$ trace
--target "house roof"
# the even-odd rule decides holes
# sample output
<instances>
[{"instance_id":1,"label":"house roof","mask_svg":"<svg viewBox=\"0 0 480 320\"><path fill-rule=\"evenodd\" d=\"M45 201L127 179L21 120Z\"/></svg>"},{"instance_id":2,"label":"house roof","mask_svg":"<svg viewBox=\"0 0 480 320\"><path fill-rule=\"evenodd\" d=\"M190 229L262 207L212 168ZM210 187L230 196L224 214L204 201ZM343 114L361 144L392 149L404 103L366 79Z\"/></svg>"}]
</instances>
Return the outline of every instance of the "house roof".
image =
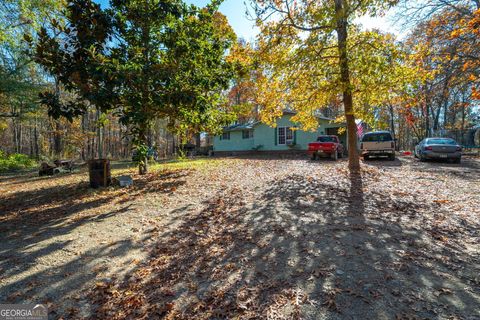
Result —
<instances>
[{"instance_id":1,"label":"house roof","mask_svg":"<svg viewBox=\"0 0 480 320\"><path fill-rule=\"evenodd\" d=\"M258 121L253 121L255 122L251 122L240 124L236 124L225 127L224 128L223 130L226 131L235 131L248 130L253 129L254 126L260 122Z\"/></svg>"},{"instance_id":2,"label":"house roof","mask_svg":"<svg viewBox=\"0 0 480 320\"><path fill-rule=\"evenodd\" d=\"M331 121L335 120L336 119L326 117L321 115L317 115L315 116L319 119ZM290 110L286 110L284 111L283 112L284 116L285 114L289 114L294 115L298 113L295 111Z\"/></svg>"},{"instance_id":3,"label":"house roof","mask_svg":"<svg viewBox=\"0 0 480 320\"><path fill-rule=\"evenodd\" d=\"M260 121L250 121L250 122L239 124L234 124L223 128L223 131L234 131L249 130L253 129L254 126L260 123ZM289 110L285 110L284 112L283 110L283 115L294 115L298 112ZM333 121L334 119L326 117L320 115L316 115L317 118L322 120Z\"/></svg>"}]
</instances>

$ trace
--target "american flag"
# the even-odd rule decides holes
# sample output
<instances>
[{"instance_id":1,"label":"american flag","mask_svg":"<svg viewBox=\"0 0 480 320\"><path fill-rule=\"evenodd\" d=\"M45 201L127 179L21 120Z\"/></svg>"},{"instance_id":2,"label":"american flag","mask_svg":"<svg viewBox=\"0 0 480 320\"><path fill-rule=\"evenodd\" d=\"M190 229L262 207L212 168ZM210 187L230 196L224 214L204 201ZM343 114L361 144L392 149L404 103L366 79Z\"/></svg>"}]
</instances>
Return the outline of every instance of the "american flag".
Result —
<instances>
[{"instance_id":1,"label":"american flag","mask_svg":"<svg viewBox=\"0 0 480 320\"><path fill-rule=\"evenodd\" d=\"M364 132L363 123L364 122L360 121L357 124L357 135L358 137L362 137Z\"/></svg>"}]
</instances>

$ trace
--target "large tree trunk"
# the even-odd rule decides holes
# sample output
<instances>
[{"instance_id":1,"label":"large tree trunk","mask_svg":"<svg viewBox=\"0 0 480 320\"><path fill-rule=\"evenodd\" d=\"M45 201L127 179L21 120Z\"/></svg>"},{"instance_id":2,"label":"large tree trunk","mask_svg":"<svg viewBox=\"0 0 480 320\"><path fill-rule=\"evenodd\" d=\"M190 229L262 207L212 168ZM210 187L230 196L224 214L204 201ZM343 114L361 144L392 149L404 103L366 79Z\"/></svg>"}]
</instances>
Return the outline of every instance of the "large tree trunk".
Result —
<instances>
[{"instance_id":1,"label":"large tree trunk","mask_svg":"<svg viewBox=\"0 0 480 320\"><path fill-rule=\"evenodd\" d=\"M61 135L56 132L54 136L54 154L56 158L61 158Z\"/></svg>"},{"instance_id":2,"label":"large tree trunk","mask_svg":"<svg viewBox=\"0 0 480 320\"><path fill-rule=\"evenodd\" d=\"M200 149L201 147L201 133L196 133L195 138L196 148L197 150L196 149L197 153Z\"/></svg>"},{"instance_id":3,"label":"large tree trunk","mask_svg":"<svg viewBox=\"0 0 480 320\"><path fill-rule=\"evenodd\" d=\"M14 153L18 153L17 146L18 145L17 140L18 136L17 131L17 125L15 119L12 119L12 135L13 151Z\"/></svg>"},{"instance_id":4,"label":"large tree trunk","mask_svg":"<svg viewBox=\"0 0 480 320\"><path fill-rule=\"evenodd\" d=\"M462 106L461 113L462 117L461 122L461 142L463 146L465 143L465 119L466 115L465 104L465 99L463 95L462 96Z\"/></svg>"},{"instance_id":5,"label":"large tree trunk","mask_svg":"<svg viewBox=\"0 0 480 320\"><path fill-rule=\"evenodd\" d=\"M139 135L139 141L140 143L136 146L143 146L141 147L147 146L147 153L143 154L140 154L139 165L139 174L142 175L148 173L148 141L147 136L148 128L146 125L141 128Z\"/></svg>"},{"instance_id":6,"label":"large tree trunk","mask_svg":"<svg viewBox=\"0 0 480 320\"><path fill-rule=\"evenodd\" d=\"M103 141L103 125L100 124L100 122L101 112L99 108L97 108L96 119L97 117L97 145L98 151L97 149L98 155L98 159L102 159L104 155Z\"/></svg>"},{"instance_id":7,"label":"large tree trunk","mask_svg":"<svg viewBox=\"0 0 480 320\"><path fill-rule=\"evenodd\" d=\"M424 86L425 94L424 105L424 109L425 129L425 138L429 137L430 135L430 102L428 98L428 95L426 85Z\"/></svg>"},{"instance_id":8,"label":"large tree trunk","mask_svg":"<svg viewBox=\"0 0 480 320\"><path fill-rule=\"evenodd\" d=\"M21 122L19 122L18 139L18 149L17 153L23 153L22 147L23 147L22 143L23 137L23 127Z\"/></svg>"},{"instance_id":9,"label":"large tree trunk","mask_svg":"<svg viewBox=\"0 0 480 320\"><path fill-rule=\"evenodd\" d=\"M28 136L29 144L29 155L32 159L34 156L34 147L33 142L34 144L33 137L33 129L32 122L30 119L29 124L29 138Z\"/></svg>"},{"instance_id":10,"label":"large tree trunk","mask_svg":"<svg viewBox=\"0 0 480 320\"><path fill-rule=\"evenodd\" d=\"M396 131L395 128L394 113L394 109L392 104L389 105L390 119L390 126L393 137L396 142L395 144L396 148L396 150L400 150L398 149L399 145L397 139Z\"/></svg>"},{"instance_id":11,"label":"large tree trunk","mask_svg":"<svg viewBox=\"0 0 480 320\"><path fill-rule=\"evenodd\" d=\"M336 27L338 43L339 59L341 78L343 89L343 102L347 126L348 144L348 148L349 168L351 173L358 173L360 170L360 163L357 148L357 129L353 107L353 99L351 87L347 48L348 30L347 31L348 23L345 5L345 0L335 0L335 9L337 20L337 25Z\"/></svg>"},{"instance_id":12,"label":"large tree trunk","mask_svg":"<svg viewBox=\"0 0 480 320\"><path fill-rule=\"evenodd\" d=\"M60 133L61 129L60 120L54 120L54 125L53 146L54 156L58 159L60 159L60 157L62 146L61 147L62 141L62 136ZM60 92L59 81L56 77L55 80L55 95L60 98Z\"/></svg>"},{"instance_id":13,"label":"large tree trunk","mask_svg":"<svg viewBox=\"0 0 480 320\"><path fill-rule=\"evenodd\" d=\"M151 53L150 32L151 32L150 25L148 20L146 20L146 24L142 28L143 56L143 66L142 73L143 77L142 98L141 106L143 115L146 116L148 112L147 111L150 105L151 101L151 94L149 86L150 82L149 71L150 73L149 63L150 65L150 51ZM139 124L140 130L139 135L140 145L143 147L147 146L147 148L149 147L148 140L148 135L150 127L147 118L146 121ZM139 174L142 175L148 173L148 148L147 153L143 154L139 162ZM150 4L147 0L144 4L145 6L145 11L148 12L151 10Z\"/></svg>"},{"instance_id":14,"label":"large tree trunk","mask_svg":"<svg viewBox=\"0 0 480 320\"><path fill-rule=\"evenodd\" d=\"M440 115L442 108L441 106L438 106L438 108L434 114L433 109L432 112L434 115L433 120L433 124L432 129L434 133L437 133L440 128L440 122L439 124L440 119Z\"/></svg>"},{"instance_id":15,"label":"large tree trunk","mask_svg":"<svg viewBox=\"0 0 480 320\"><path fill-rule=\"evenodd\" d=\"M85 138L86 126L86 117L88 116L88 112L87 110L87 114L82 115L81 126L82 134ZM84 162L86 160L85 147L85 143L82 144L81 153L81 158ZM87 149L88 147L89 141L87 137L86 141Z\"/></svg>"},{"instance_id":16,"label":"large tree trunk","mask_svg":"<svg viewBox=\"0 0 480 320\"><path fill-rule=\"evenodd\" d=\"M33 136L34 144L34 151L35 157L38 161L39 157L39 145L38 138L39 140L38 131L38 121L37 117L35 117L34 128L34 133L33 131L34 138Z\"/></svg>"},{"instance_id":17,"label":"large tree trunk","mask_svg":"<svg viewBox=\"0 0 480 320\"><path fill-rule=\"evenodd\" d=\"M62 128L59 120L55 120L54 138L54 153L55 157L59 159L61 158L62 148L62 132L61 134Z\"/></svg>"}]
</instances>

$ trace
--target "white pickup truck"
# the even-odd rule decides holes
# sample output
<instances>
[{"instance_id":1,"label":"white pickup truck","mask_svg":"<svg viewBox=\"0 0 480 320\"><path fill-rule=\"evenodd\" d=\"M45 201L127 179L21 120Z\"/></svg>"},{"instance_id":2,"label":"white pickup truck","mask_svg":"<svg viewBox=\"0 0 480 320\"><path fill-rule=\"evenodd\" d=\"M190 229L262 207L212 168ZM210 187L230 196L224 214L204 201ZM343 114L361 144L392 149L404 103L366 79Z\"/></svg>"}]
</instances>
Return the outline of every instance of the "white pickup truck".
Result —
<instances>
[{"instance_id":1,"label":"white pickup truck","mask_svg":"<svg viewBox=\"0 0 480 320\"><path fill-rule=\"evenodd\" d=\"M366 161L371 157L388 157L389 160L395 160L395 142L390 132L386 131L376 131L367 133L362 137L360 147L361 154Z\"/></svg>"}]
</instances>

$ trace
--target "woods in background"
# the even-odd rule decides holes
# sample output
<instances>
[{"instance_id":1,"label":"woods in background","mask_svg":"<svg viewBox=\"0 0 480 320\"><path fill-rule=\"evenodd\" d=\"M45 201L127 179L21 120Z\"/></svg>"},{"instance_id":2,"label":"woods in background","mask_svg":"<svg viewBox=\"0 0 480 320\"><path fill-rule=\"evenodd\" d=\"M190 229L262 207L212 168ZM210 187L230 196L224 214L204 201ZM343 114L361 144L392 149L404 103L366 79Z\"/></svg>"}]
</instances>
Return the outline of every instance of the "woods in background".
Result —
<instances>
[{"instance_id":1,"label":"woods in background","mask_svg":"<svg viewBox=\"0 0 480 320\"><path fill-rule=\"evenodd\" d=\"M28 51L32 45L23 40L25 36L33 39L41 28L48 30L65 23L66 2L56 1L3 1L0 6L0 147L4 155L18 153L27 155L34 159L43 160L67 157L85 160L97 157L99 148L98 128L102 128L104 153L113 159L131 158L132 142L128 132L128 127L119 123L119 116L112 113L99 116L93 106L89 105L81 116L70 121L64 118L55 119L49 116L47 108L41 104L40 93L46 91L56 91L63 101L71 101L74 97L74 92L67 90L55 82L54 78L39 65L35 63ZM179 144L178 138L167 130L167 122L156 118L147 136L150 144L155 145L160 155L165 156L173 154Z\"/></svg>"},{"instance_id":2,"label":"woods in background","mask_svg":"<svg viewBox=\"0 0 480 320\"><path fill-rule=\"evenodd\" d=\"M425 137L435 135L443 135L450 131L456 131L456 138L463 144L469 144L468 129L479 123L479 105L480 97L477 93L479 85L480 65L480 22L480 2L474 0L458 1L444 1L431 0L417 3L406 2L400 5L401 13L410 19L412 31L405 41L405 45L408 49L412 60L419 68L420 80L410 94L410 98L398 110L400 121L405 120L404 130L409 130L412 136L419 140Z\"/></svg>"}]
</instances>

